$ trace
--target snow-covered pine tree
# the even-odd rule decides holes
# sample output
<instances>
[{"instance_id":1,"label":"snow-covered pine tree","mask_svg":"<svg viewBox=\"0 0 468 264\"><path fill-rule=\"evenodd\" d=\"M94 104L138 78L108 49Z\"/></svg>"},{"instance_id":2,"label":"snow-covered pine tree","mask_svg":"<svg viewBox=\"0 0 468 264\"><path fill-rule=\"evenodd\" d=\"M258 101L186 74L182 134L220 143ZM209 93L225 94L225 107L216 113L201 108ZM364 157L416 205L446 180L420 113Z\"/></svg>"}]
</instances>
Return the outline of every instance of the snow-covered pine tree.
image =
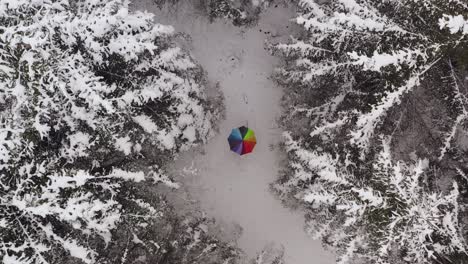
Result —
<instances>
[{"instance_id":1,"label":"snow-covered pine tree","mask_svg":"<svg viewBox=\"0 0 468 264\"><path fill-rule=\"evenodd\" d=\"M225 19L231 21L236 26L248 26L258 21L262 9L269 4L272 0L192 0L190 3L192 7L203 13L206 16L212 21L219 19ZM177 8L179 3L183 3L185 1L175 0L152 0L160 7L167 5L171 8Z\"/></svg>"},{"instance_id":2,"label":"snow-covered pine tree","mask_svg":"<svg viewBox=\"0 0 468 264\"><path fill-rule=\"evenodd\" d=\"M429 86L428 94L447 105L442 125L427 128L439 137L430 139L435 151L415 152L428 158L429 164L437 164L451 150L456 133L466 121L466 91L459 73L466 69L467 21L468 4L464 1L410 0L397 1L389 0L331 0L327 1L299 0L298 5L299 12L296 22L304 28L303 32L289 43L272 45L272 52L283 57L286 63L277 71L277 80L286 87L284 124L287 129L285 146L289 156L289 169L275 187L284 197L292 197L310 209L308 224L312 233L338 248L341 263L349 263L351 255L356 254L376 263L392 263L387 255L390 248L408 263L430 263L434 260L443 262L458 253L465 255L466 245L461 236L457 219L458 212L456 187L442 192L427 189L426 178L434 180L433 173L428 173L417 160L398 162L390 154L389 146L401 139L392 136L402 121L395 119L396 113L402 112L401 102L409 98L416 101L422 99L410 97L416 88ZM388 156L386 173L381 171L381 155ZM399 183L391 184L391 178L400 177ZM458 234L457 239L448 239L454 232ZM414 237L397 233L404 231ZM425 173L414 171L414 166ZM414 236L420 230L424 235ZM382 147L383 137L387 143ZM401 199L401 204L394 202Z\"/></svg>"},{"instance_id":3,"label":"snow-covered pine tree","mask_svg":"<svg viewBox=\"0 0 468 264\"><path fill-rule=\"evenodd\" d=\"M420 160L414 164L407 164L403 162L394 162L391 156L389 142L384 141L380 152L366 170L369 175L362 175L363 170L346 170L346 166L339 159L335 159L326 154L304 149L287 135L286 148L290 155L295 155L294 162L290 164L294 168L295 176L284 184L291 188L295 188L295 196L307 203L309 207L307 229L314 238L321 239L327 244L337 248L338 263L347 263L358 258L365 263L395 263L394 254L399 254L406 263L430 263L434 259L444 261L459 253L466 254L467 247L459 226L459 194L458 185L454 182L449 193L434 192L429 189L427 184L422 184L424 178L429 172L429 160ZM306 184L312 177L316 177L311 184Z\"/></svg>"},{"instance_id":4,"label":"snow-covered pine tree","mask_svg":"<svg viewBox=\"0 0 468 264\"><path fill-rule=\"evenodd\" d=\"M157 231L156 219L164 224L161 216L171 211L166 207L157 208L128 191L136 183L146 181L163 182L172 187L178 187L162 172L162 165L176 153L206 139L210 134L212 112L203 97L202 72L189 56L171 42L172 27L154 23L152 14L141 12L129 13L127 0L19 0L0 0L0 263L64 263L63 258L74 257L85 263L109 263L99 254L106 246L119 244L112 240L113 229L126 223L130 239L126 246L141 242L146 247L161 247L159 251L150 251L170 259L163 243L174 245L174 241L196 241L199 245L190 249L203 260L203 252L213 252L223 247L199 242L211 240L196 225L187 231L192 221L188 220L173 230L174 239L169 243L162 237L142 241L135 236L148 226ZM127 255L119 251L123 264Z\"/></svg>"},{"instance_id":5,"label":"snow-covered pine tree","mask_svg":"<svg viewBox=\"0 0 468 264\"><path fill-rule=\"evenodd\" d=\"M284 247L282 246L276 246L272 243L269 243L264 247L260 253L258 253L255 259L250 262L253 264L283 264L285 263L284 258Z\"/></svg>"},{"instance_id":6,"label":"snow-covered pine tree","mask_svg":"<svg viewBox=\"0 0 468 264\"><path fill-rule=\"evenodd\" d=\"M294 91L292 101L296 102L289 111L292 116L312 118L312 136L331 133L342 128L351 131L349 141L361 149L367 150L377 128L381 125L389 109L400 103L402 97L416 87L429 71L439 64L448 64L447 56L458 53L457 58L461 58L466 46L466 21L462 15L468 13L468 5L463 1L411 1L374 1L332 0L318 5L314 0L299 1L300 13L296 20L306 31L300 39L295 39L289 44L280 44L273 46L273 52L286 58L289 63L278 71L278 79ZM304 93L315 96L303 96Z\"/></svg>"}]
</instances>

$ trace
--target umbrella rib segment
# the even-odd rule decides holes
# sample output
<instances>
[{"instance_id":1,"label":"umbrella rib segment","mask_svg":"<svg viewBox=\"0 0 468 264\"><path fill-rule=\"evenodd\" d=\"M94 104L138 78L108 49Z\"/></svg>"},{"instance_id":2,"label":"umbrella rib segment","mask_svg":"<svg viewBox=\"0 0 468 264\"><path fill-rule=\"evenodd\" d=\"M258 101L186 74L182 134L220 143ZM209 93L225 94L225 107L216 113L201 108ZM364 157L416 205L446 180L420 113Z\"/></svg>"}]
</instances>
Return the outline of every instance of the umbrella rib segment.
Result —
<instances>
[{"instance_id":1,"label":"umbrella rib segment","mask_svg":"<svg viewBox=\"0 0 468 264\"><path fill-rule=\"evenodd\" d=\"M245 140L255 138L255 135L253 131L254 130L248 129L246 133L243 138Z\"/></svg>"},{"instance_id":2,"label":"umbrella rib segment","mask_svg":"<svg viewBox=\"0 0 468 264\"><path fill-rule=\"evenodd\" d=\"M247 127L243 126L241 127L239 127L238 130L239 130L242 137L243 140L249 130Z\"/></svg>"},{"instance_id":3,"label":"umbrella rib segment","mask_svg":"<svg viewBox=\"0 0 468 264\"><path fill-rule=\"evenodd\" d=\"M231 151L235 152L240 155L242 155L247 154L252 152L257 142L256 139L255 134L253 130L247 127L243 126L240 126L242 127L231 129L231 133L227 139L230 147Z\"/></svg>"},{"instance_id":4,"label":"umbrella rib segment","mask_svg":"<svg viewBox=\"0 0 468 264\"><path fill-rule=\"evenodd\" d=\"M242 155L243 151L243 145L242 143L240 144L233 149L232 150L237 153L237 154Z\"/></svg>"},{"instance_id":5,"label":"umbrella rib segment","mask_svg":"<svg viewBox=\"0 0 468 264\"><path fill-rule=\"evenodd\" d=\"M242 145L243 145L243 152L241 153L246 154L252 152L254 147L255 147L255 142L244 141Z\"/></svg>"},{"instance_id":6,"label":"umbrella rib segment","mask_svg":"<svg viewBox=\"0 0 468 264\"><path fill-rule=\"evenodd\" d=\"M237 140L243 140L242 135L239 129L232 129L231 133L228 139L229 141L230 139Z\"/></svg>"},{"instance_id":7,"label":"umbrella rib segment","mask_svg":"<svg viewBox=\"0 0 468 264\"><path fill-rule=\"evenodd\" d=\"M241 140L233 140L229 141L230 148L232 149L240 145L242 145L243 141Z\"/></svg>"}]
</instances>

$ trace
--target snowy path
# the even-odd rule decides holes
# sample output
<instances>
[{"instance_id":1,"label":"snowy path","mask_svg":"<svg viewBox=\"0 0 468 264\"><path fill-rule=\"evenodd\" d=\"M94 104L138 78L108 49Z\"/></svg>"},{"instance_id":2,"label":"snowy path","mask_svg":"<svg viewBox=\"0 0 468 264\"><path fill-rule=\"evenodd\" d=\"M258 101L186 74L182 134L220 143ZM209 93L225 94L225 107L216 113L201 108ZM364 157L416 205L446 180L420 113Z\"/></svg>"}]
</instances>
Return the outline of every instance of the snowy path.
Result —
<instances>
[{"instance_id":1,"label":"snowy path","mask_svg":"<svg viewBox=\"0 0 468 264\"><path fill-rule=\"evenodd\" d=\"M173 25L177 31L188 33L192 38L191 51L196 60L204 67L211 82L218 82L225 97L226 111L226 118L220 125L220 133L206 145L204 154L190 155L183 155L178 162L180 167L190 167L192 163L197 172L193 175L186 174L183 181L193 197L200 201L201 206L209 216L226 225L239 224L242 228L242 234L238 241L238 246L252 258L269 242L284 246L286 264L325 264L334 263L332 256L321 247L320 242L311 240L302 230L304 219L302 215L283 207L268 190L268 185L276 179L279 168L279 156L277 151L271 147L280 141L280 131L277 127L275 120L280 113L280 99L282 91L268 78L278 61L264 50L264 41L269 35L265 31L275 32L287 36L288 19L293 16L292 11L281 7L271 8L256 27L246 29L233 26L229 23L219 21L211 24L204 17L196 15L186 2L175 13L161 12L148 0L137 3L137 8L155 13L159 22ZM227 137L233 127L246 124L255 131L258 143L251 155L239 156L229 151Z\"/></svg>"}]
</instances>

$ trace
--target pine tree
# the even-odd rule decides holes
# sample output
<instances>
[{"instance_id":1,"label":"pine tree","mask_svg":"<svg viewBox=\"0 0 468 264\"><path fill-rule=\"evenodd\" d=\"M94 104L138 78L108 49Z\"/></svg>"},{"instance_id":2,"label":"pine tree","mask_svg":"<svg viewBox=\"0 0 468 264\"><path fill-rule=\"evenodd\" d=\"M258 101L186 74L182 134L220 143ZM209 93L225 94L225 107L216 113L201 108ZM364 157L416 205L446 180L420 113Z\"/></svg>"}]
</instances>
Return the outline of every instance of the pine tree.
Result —
<instances>
[{"instance_id":1,"label":"pine tree","mask_svg":"<svg viewBox=\"0 0 468 264\"><path fill-rule=\"evenodd\" d=\"M452 190L448 193L432 192L422 179L429 173L428 160L420 160L415 164L407 164L403 162L394 162L391 156L389 142L384 141L381 150L367 170L371 177L366 180L359 170L345 170L346 166L336 159L321 153L302 149L288 136L285 147L290 155L295 155L294 161L291 165L294 169L294 177L284 184L297 190L294 195L309 204L308 221L308 230L317 239L323 239L325 243L338 248L338 263L347 263L355 257L363 258L366 263L392 263L392 251L398 251L407 263L429 263L433 259L444 259L454 253L466 253L467 247L459 226L459 194L457 182L453 183ZM305 184L310 177L315 177L313 183ZM306 185L300 189L297 187Z\"/></svg>"},{"instance_id":2,"label":"pine tree","mask_svg":"<svg viewBox=\"0 0 468 264\"><path fill-rule=\"evenodd\" d=\"M210 134L213 112L203 96L203 76L199 67L189 56L171 41L172 27L154 23L152 14L141 12L129 13L127 0L52 0L48 1L16 0L1 0L0 5L0 257L2 263L65 263L61 258L74 257L85 263L114 263L102 255L103 247L119 248L119 241L112 239L123 225L128 228L127 237L134 237L125 245L144 244L145 248L167 242L164 237L142 241L138 237L147 225L156 230L177 220L177 216L162 218L172 212L160 197L160 203L152 204L128 191L136 186L162 182L173 188L179 187L165 175L162 167L175 153L206 140ZM213 252L224 258L235 255L228 252L229 248L218 243L188 219L172 231L174 241L195 242L198 246L190 248L180 247L179 251L199 255L202 262ZM171 258L166 248L178 248L169 243L159 246L162 251L148 253ZM128 259L126 250L121 263Z\"/></svg>"},{"instance_id":3,"label":"pine tree","mask_svg":"<svg viewBox=\"0 0 468 264\"><path fill-rule=\"evenodd\" d=\"M272 52L284 58L285 63L276 73L277 80L288 90L285 97L286 112L282 122L289 131L285 133L285 148L288 154L289 167L275 187L284 198L290 197L308 207L308 230L317 237L338 249L340 263L349 263L354 258L364 258L366 263L392 263L391 255L396 252L405 263L430 263L435 260L441 262L460 254L466 255L466 246L458 219L460 213L458 185L455 181L448 190L438 191L426 180L437 177L429 171L429 164L435 165L454 149L453 143L457 132L466 121L466 93L459 72L463 70L467 43L467 18L468 4L464 1L440 1L346 0L316 1L298 0L298 16L295 20L303 29L302 34L287 43L271 45ZM412 98L412 93L419 87L428 86L440 76L444 77L427 92L434 98L443 97L447 112L442 131L436 131L439 135L435 152L424 153L426 158L398 161L390 149L399 139L393 136L401 121L395 120L395 113L402 112L401 102Z\"/></svg>"}]
</instances>

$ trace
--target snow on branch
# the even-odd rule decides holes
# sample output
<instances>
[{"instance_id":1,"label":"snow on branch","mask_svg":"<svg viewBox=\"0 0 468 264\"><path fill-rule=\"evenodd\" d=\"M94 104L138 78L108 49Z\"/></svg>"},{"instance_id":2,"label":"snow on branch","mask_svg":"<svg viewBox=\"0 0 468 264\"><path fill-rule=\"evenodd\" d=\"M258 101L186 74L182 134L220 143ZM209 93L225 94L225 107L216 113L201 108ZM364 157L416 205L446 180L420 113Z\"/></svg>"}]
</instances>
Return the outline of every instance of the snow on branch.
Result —
<instances>
[{"instance_id":1,"label":"snow on branch","mask_svg":"<svg viewBox=\"0 0 468 264\"><path fill-rule=\"evenodd\" d=\"M445 29L445 28L449 29L449 30L451 34L455 34L460 32L461 34L466 35L468 34L468 20L467 20L461 15L454 16L452 15L448 15L444 14L442 18L439 19L439 23L440 29Z\"/></svg>"},{"instance_id":2,"label":"snow on branch","mask_svg":"<svg viewBox=\"0 0 468 264\"><path fill-rule=\"evenodd\" d=\"M446 50L458 46L461 41L448 36L444 39L439 39L439 32L429 36L425 30L408 32L415 29L408 24L404 17L394 16L392 14L410 14L415 10L423 9L434 13L436 20L424 21L437 29L448 27L458 32L463 29L465 21L461 15L448 15L451 9L444 4L428 0L421 5L421 1L390 1L386 2L376 1L334 0L319 4L313 1L299 1L300 10L296 20L310 33L300 39L292 39L292 43L277 45L272 49L293 62L277 71L285 84L300 85L318 90L330 89L326 84L343 83L348 82L351 88L341 92L338 96L345 98L356 98L356 101L348 101L344 111L335 114L335 120L328 119L327 123L336 123L346 115L349 120L358 115L356 127L352 133L352 142L358 142L361 147L367 149L367 143L374 135L374 130L379 123L383 122L387 111L399 104L401 97L418 85L420 81L431 68L438 63ZM367 85L356 81L356 75L362 80L366 78L380 81L379 91L368 96L377 99L371 105L363 104L353 94L357 94ZM366 22L364 27L351 17L358 16L362 21L371 20L377 22L374 24ZM376 30L381 32L385 28L379 24L389 28L399 29L395 32L387 32L383 34L374 34ZM309 109L323 109L329 100L323 100L324 104L311 107ZM369 38L356 34L356 30L368 34ZM353 107L360 105L364 110ZM348 75L353 75L354 79L347 78ZM311 125L320 127L319 123ZM369 98L363 93L363 98ZM329 93L336 97L336 93ZM313 122L322 122L321 119ZM461 4L460 11L464 8ZM292 110L297 109L293 105Z\"/></svg>"},{"instance_id":3,"label":"snow on branch","mask_svg":"<svg viewBox=\"0 0 468 264\"><path fill-rule=\"evenodd\" d=\"M426 62L429 56L426 53L419 50L397 50L399 51L394 51L390 54L384 53L380 54L375 50L371 58L364 55L359 55L355 52L348 53L354 65L361 65L366 72L368 70L373 71L380 72L384 67L393 66L397 68L397 71L403 64L413 70L418 64L418 61L422 60Z\"/></svg>"},{"instance_id":4,"label":"snow on branch","mask_svg":"<svg viewBox=\"0 0 468 264\"><path fill-rule=\"evenodd\" d=\"M382 120L390 108L400 103L401 97L417 85L419 85L419 74L409 79L406 84L400 87L393 92L388 93L378 105L373 106L373 109L368 113L360 115L356 123L357 127L355 131L350 131L351 139L351 143L357 145L363 149L367 150L369 146L369 140L374 136L374 132L377 126Z\"/></svg>"},{"instance_id":5,"label":"snow on branch","mask_svg":"<svg viewBox=\"0 0 468 264\"><path fill-rule=\"evenodd\" d=\"M444 192L430 190L423 182L429 171L429 160L423 159L415 163L393 160L387 135L393 124L393 113L400 111L402 100L424 82L431 80L430 74L450 74L453 91L449 99L457 113L443 141L439 158L443 158L452 146L456 132L466 119L466 100L453 69L449 73L443 64L466 44L466 16L468 7L465 1L405 0L363 1L345 0L318 1L300 0L298 4L298 12L295 22L304 28L299 38L273 46L273 52L283 57L286 62L278 71L278 82L294 92L287 94L285 119L298 118L298 124L285 120L287 131L284 138L285 148L288 154L288 169L275 188L284 192L281 197L290 197L307 207L308 230L329 245L336 247L343 262L351 261L353 257L363 258L365 263L391 263L390 254L402 254L404 263L425 263L454 254L467 252L458 220L458 186L454 182L452 190ZM435 85L429 90L423 92L433 97L446 92Z\"/></svg>"},{"instance_id":6,"label":"snow on branch","mask_svg":"<svg viewBox=\"0 0 468 264\"><path fill-rule=\"evenodd\" d=\"M320 232L319 238L324 239L342 231L348 235L335 237L334 243L338 245L345 245L338 257L344 264L355 256L373 263L388 263L391 257L389 250L396 243L402 248L407 249L404 257L407 262L424 263L452 253L466 253L466 243L463 238L458 217L459 210L458 199L459 194L457 185L454 181L452 190L448 193L429 192L420 180L429 168L428 160L421 160L414 164L407 164L393 161L387 140L383 142L382 149L369 172L372 178L368 181L361 181L357 175L342 174L343 179L339 182L329 177L327 173L316 172L318 177L303 191L297 194L306 204L312 204L314 218L313 229L309 229L310 233ZM309 155L307 151L299 147L289 138L290 144L287 149L293 160L302 164L309 164L309 170L312 166L316 171L329 170L323 163L318 163L315 156ZM323 210L338 210L335 214L326 216L326 220L319 217L324 217ZM360 238L352 242L348 242L348 237ZM300 174L299 167L293 167L294 172ZM374 228L379 228L380 232L374 233ZM313 159L307 162L306 158Z\"/></svg>"},{"instance_id":7,"label":"snow on branch","mask_svg":"<svg viewBox=\"0 0 468 264\"><path fill-rule=\"evenodd\" d=\"M466 120L468 116L468 112L466 106L468 103L468 99L465 94L462 93L459 86L460 80L458 79L451 61L449 61L450 73L450 78L454 89L454 93L455 93L453 97L456 103L456 107L461 109L460 113L457 116L445 138L443 146L441 149L438 159L441 160L443 159L447 151L450 149L452 141L456 134L457 130L462 123L462 122Z\"/></svg>"},{"instance_id":8,"label":"snow on branch","mask_svg":"<svg viewBox=\"0 0 468 264\"><path fill-rule=\"evenodd\" d=\"M314 152L306 150L300 147L297 141L295 141L289 133L284 133L283 136L285 139L286 151L294 155L295 165L295 173L297 178L301 180L305 180L312 176L312 173L316 174L321 177L317 179L344 185L348 184L347 180L343 176L341 173L336 170L336 166L337 160L333 159L331 155ZM304 178L307 174L308 178Z\"/></svg>"}]
</instances>

